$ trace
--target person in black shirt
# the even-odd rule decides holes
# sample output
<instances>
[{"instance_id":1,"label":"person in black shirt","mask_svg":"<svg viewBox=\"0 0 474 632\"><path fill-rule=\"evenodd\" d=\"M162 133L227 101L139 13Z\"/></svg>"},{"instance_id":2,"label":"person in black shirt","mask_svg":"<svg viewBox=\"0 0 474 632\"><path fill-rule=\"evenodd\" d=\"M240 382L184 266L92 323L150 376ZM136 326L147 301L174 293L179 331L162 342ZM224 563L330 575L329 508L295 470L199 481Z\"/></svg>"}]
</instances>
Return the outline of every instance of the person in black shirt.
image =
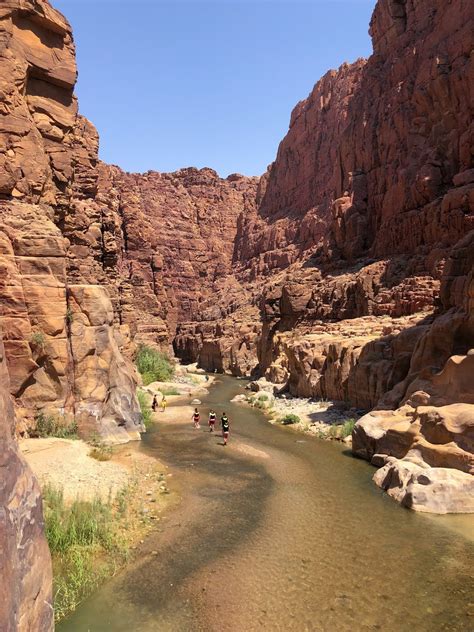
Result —
<instances>
[{"instance_id":1,"label":"person in black shirt","mask_svg":"<svg viewBox=\"0 0 474 632\"><path fill-rule=\"evenodd\" d=\"M209 418L208 422L209 424L209 428L210 432L213 432L215 427L216 417L216 413L212 410L210 410L209 414Z\"/></svg>"},{"instance_id":2,"label":"person in black shirt","mask_svg":"<svg viewBox=\"0 0 474 632\"><path fill-rule=\"evenodd\" d=\"M196 407L192 417L194 425L194 428L199 429L200 427L200 414L197 408Z\"/></svg>"},{"instance_id":3,"label":"person in black shirt","mask_svg":"<svg viewBox=\"0 0 474 632\"><path fill-rule=\"evenodd\" d=\"M224 445L227 445L227 442L230 430L230 424L225 412L224 411L221 418L222 434L224 442Z\"/></svg>"}]
</instances>

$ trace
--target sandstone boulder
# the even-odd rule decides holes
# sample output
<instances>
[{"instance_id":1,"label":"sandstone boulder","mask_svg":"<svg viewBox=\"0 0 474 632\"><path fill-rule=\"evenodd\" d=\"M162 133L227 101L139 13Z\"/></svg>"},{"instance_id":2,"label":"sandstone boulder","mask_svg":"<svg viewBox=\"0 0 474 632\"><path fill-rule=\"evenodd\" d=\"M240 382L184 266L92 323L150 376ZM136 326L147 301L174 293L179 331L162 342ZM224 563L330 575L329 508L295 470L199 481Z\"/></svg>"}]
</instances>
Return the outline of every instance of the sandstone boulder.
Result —
<instances>
[{"instance_id":1,"label":"sandstone boulder","mask_svg":"<svg viewBox=\"0 0 474 632\"><path fill-rule=\"evenodd\" d=\"M389 456L387 464L377 471L373 478L374 482L403 506L416 511L441 514L452 513L474 513L474 476L451 468L429 467L422 461L416 462L406 459L398 460Z\"/></svg>"}]
</instances>

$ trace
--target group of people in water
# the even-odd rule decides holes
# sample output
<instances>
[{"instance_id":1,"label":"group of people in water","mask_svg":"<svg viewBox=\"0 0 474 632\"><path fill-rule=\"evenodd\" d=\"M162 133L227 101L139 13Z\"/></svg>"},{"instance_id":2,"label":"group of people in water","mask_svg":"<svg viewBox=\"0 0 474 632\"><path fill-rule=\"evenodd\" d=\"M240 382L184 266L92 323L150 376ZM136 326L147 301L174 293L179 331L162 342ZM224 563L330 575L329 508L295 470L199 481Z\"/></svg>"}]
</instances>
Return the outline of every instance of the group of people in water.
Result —
<instances>
[{"instance_id":1,"label":"group of people in water","mask_svg":"<svg viewBox=\"0 0 474 632\"><path fill-rule=\"evenodd\" d=\"M223 412L221 418L221 426L224 445L227 445L227 443L230 431L230 425L229 420L225 412ZM160 404L158 400L156 393L153 397L152 406L151 406L154 413L161 407L161 411L165 412L167 405L166 397L163 395ZM209 413L208 419L209 431L214 433L217 416L214 410L211 409ZM195 409L192 418L195 430L200 428L200 414L197 407Z\"/></svg>"},{"instance_id":2,"label":"group of people in water","mask_svg":"<svg viewBox=\"0 0 474 632\"><path fill-rule=\"evenodd\" d=\"M229 420L225 412L223 412L221 418L222 438L223 436L224 445L227 445L227 443L230 431L230 425ZM216 420L217 416L214 410L211 408L208 418L209 432L214 432L215 428ZM192 418L195 430L200 428L200 414L198 408L195 408Z\"/></svg>"}]
</instances>

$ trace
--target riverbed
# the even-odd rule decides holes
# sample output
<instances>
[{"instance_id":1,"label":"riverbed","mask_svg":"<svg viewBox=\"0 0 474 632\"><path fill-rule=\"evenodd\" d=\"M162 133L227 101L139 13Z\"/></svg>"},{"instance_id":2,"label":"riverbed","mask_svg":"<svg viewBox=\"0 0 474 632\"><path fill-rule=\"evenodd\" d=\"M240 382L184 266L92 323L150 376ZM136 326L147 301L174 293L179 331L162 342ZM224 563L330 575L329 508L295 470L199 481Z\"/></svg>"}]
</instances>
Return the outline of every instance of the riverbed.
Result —
<instances>
[{"instance_id":1,"label":"riverbed","mask_svg":"<svg viewBox=\"0 0 474 632\"><path fill-rule=\"evenodd\" d=\"M135 561L56 628L60 632L201 632L269 630L333 632L381 630L388 632L474 631L474 553L472 516L426 516L401 508L372 483L373 467L352 457L346 447L269 424L259 410L228 402L243 389L241 381L222 376L200 406L204 418L210 406L220 414L225 410L231 421L231 439L225 448L219 435L209 434L207 426L195 431L189 418L158 422L144 438L140 449L166 463L173 474L173 484L182 497L180 504L143 543Z\"/></svg>"}]
</instances>

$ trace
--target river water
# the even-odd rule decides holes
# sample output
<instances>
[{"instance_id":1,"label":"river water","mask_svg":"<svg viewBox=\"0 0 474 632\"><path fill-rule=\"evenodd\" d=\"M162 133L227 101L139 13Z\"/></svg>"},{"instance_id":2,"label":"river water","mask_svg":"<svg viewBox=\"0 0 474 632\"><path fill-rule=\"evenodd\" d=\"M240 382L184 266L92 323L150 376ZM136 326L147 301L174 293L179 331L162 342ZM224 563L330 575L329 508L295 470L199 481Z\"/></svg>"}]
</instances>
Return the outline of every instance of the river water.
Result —
<instances>
[{"instance_id":1,"label":"river water","mask_svg":"<svg viewBox=\"0 0 474 632\"><path fill-rule=\"evenodd\" d=\"M180 490L182 501L147 539L134 562L57 627L59 632L201 632L287 631L350 632L381 630L388 632L474 631L474 553L472 516L429 516L404 510L372 484L373 467L350 456L347 448L270 425L259 411L228 402L243 389L241 382L224 376L204 400L201 408L204 418L210 406L230 416L232 434L228 447L223 447L219 436L193 429L190 423L159 422L145 437L141 449L169 465L174 475L172 485Z\"/></svg>"}]
</instances>

